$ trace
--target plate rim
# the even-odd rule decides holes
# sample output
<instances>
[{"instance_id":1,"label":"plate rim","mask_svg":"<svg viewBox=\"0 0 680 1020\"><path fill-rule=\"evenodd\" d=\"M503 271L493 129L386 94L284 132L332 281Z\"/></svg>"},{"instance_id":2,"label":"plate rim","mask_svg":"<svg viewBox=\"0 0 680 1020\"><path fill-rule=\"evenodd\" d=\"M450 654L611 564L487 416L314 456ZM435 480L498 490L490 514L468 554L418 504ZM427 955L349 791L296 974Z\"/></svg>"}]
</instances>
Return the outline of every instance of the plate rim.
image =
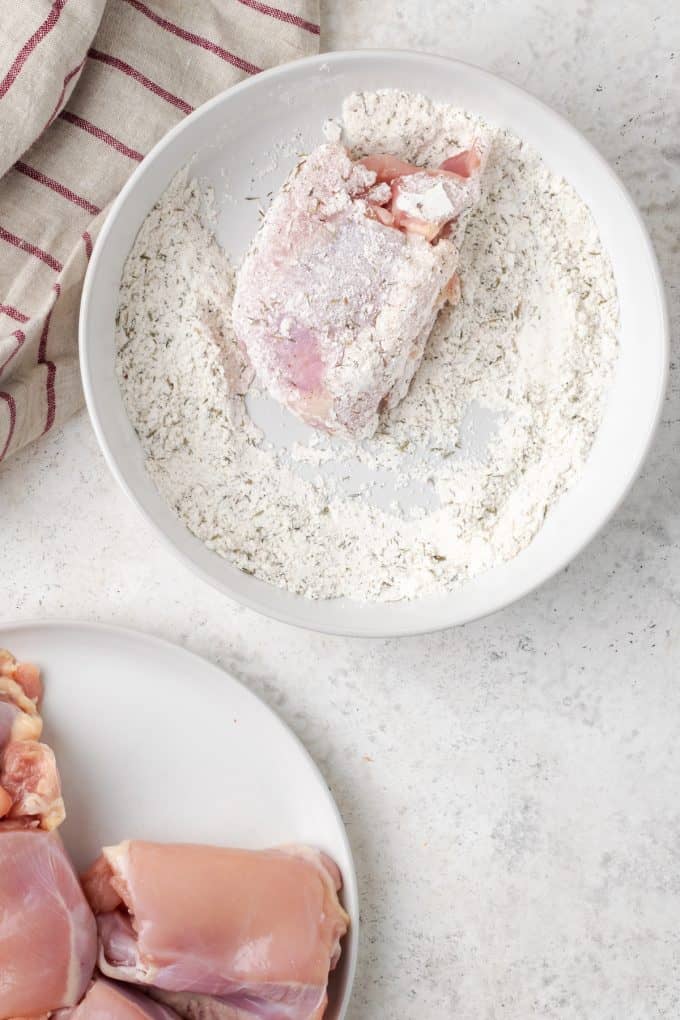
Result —
<instances>
[{"instance_id":1,"label":"plate rim","mask_svg":"<svg viewBox=\"0 0 680 1020\"><path fill-rule=\"evenodd\" d=\"M526 89L501 75L468 61L424 51L394 48L368 48L316 54L272 67L229 87L199 106L167 132L150 150L128 179L112 204L95 242L83 285L78 328L81 378L90 421L107 465L121 488L164 546L195 575L230 600L262 615L286 624L317 632L340 636L370 638L412 637L442 631L488 617L520 601L555 577L580 555L609 522L628 496L646 461L659 428L669 381L670 339L669 311L663 278L654 246L641 213L627 188L611 165L595 146L570 120ZM626 479L617 496L585 531L579 542L567 552L557 556L552 566L538 578L519 582L512 593L490 597L484 610L451 611L446 620L395 618L393 623L345 622L339 612L334 620L327 609L335 600L311 600L268 584L276 592L292 596L290 605L266 603L246 592L235 593L229 582L214 577L173 541L147 511L126 481L106 439L103 426L96 409L95 388L91 381L87 336L94 279L101 255L119 211L147 166L192 122L223 101L226 96L245 91L263 81L285 76L301 68L322 70L324 65L339 64L355 59L393 60L395 56L409 62L427 62L435 65L463 67L503 87L557 121L562 129L583 146L618 191L643 240L658 312L658 346L660 365L652 413L646 421L639 453L628 469ZM351 600L352 609L385 608L385 604ZM313 606L311 613L300 607L299 599Z\"/></svg>"},{"instance_id":2,"label":"plate rim","mask_svg":"<svg viewBox=\"0 0 680 1020\"><path fill-rule=\"evenodd\" d=\"M349 875L343 870L343 887L347 886L351 893L355 906L348 934L349 959L345 964L345 989L336 1020L344 1020L352 998L358 961L361 908L357 875L353 852L345 824L334 796L321 770L301 739L269 704L231 673L204 656L170 640L137 628L110 623L80 619L61 619L53 617L42 619L0 621L0 647L6 647L3 640L8 631L46 630L99 632L113 638L145 643L157 648L161 648L175 656L179 652L189 660L197 660L214 672L220 673L272 717L293 741L305 760L331 807L349 864Z\"/></svg>"}]
</instances>

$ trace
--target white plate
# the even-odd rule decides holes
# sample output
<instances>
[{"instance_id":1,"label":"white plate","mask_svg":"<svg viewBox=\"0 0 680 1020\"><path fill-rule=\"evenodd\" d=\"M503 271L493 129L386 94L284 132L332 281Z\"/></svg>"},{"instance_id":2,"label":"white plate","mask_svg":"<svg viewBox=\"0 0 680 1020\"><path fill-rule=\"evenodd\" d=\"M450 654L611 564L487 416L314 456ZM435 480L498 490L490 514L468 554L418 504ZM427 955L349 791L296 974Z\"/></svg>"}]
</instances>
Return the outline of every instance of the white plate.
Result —
<instances>
[{"instance_id":1,"label":"white plate","mask_svg":"<svg viewBox=\"0 0 680 1020\"><path fill-rule=\"evenodd\" d=\"M359 912L355 871L344 825L324 779L300 742L265 704L221 669L179 647L141 633L94 624L66 623L13 624L0 628L0 647L9 648L18 658L35 662L42 669L45 684L44 735L57 754L67 811L62 835L79 871L90 865L102 846L130 838L208 843L258 848L298 842L320 847L338 863L344 878L343 901L353 924L343 944L342 961L332 979L328 1020L341 1020L346 1015L356 963Z\"/></svg>"},{"instance_id":2,"label":"white plate","mask_svg":"<svg viewBox=\"0 0 680 1020\"><path fill-rule=\"evenodd\" d=\"M330 632L372 636L416 633L466 622L510 604L548 579L580 552L613 513L637 475L653 437L665 391L668 356L668 329L663 289L653 249L636 208L618 178L590 144L564 119L522 90L485 71L460 62L423 54L385 51L362 51L309 58L256 76L207 103L169 133L137 169L115 203L97 242L84 287L80 324L81 360L85 393L95 431L112 472L146 518L187 564L215 587L248 606L283 621ZM127 418L115 377L114 321L122 266L140 225L175 173L191 160L194 173L212 180L219 196L226 178L234 195L252 194L252 176L263 190L279 186L295 160L294 155L281 156L276 167L270 167L272 150L297 138L302 149L320 142L322 121L339 114L343 98L353 90L397 87L461 105L522 136L539 150L550 167L567 179L590 206L613 264L621 305L620 356L603 423L581 479L562 499L530 546L511 562L495 568L448 595L394 604L361 604L343 600L306 600L241 573L191 535L158 493L145 470L142 449ZM254 232L254 203L241 201L223 215L220 236L234 254L240 254ZM269 168L268 186L260 179Z\"/></svg>"}]
</instances>

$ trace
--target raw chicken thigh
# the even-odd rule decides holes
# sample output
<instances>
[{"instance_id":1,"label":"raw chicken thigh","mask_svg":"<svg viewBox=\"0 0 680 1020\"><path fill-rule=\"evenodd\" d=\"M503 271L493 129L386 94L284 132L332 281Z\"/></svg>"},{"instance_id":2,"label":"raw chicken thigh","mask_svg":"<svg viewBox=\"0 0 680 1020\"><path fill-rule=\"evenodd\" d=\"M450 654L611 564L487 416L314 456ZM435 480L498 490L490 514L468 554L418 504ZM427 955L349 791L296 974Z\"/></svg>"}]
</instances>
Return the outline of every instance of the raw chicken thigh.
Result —
<instances>
[{"instance_id":1,"label":"raw chicken thigh","mask_svg":"<svg viewBox=\"0 0 680 1020\"><path fill-rule=\"evenodd\" d=\"M113 982L98 976L92 984L81 1004L77 1008L60 1011L55 1015L54 1020L178 1020L177 1014L172 1010L125 986Z\"/></svg>"},{"instance_id":2,"label":"raw chicken thigh","mask_svg":"<svg viewBox=\"0 0 680 1020\"><path fill-rule=\"evenodd\" d=\"M58 835L37 829L16 829L0 832L0 1019L39 1017L61 1007L75 1005L85 992L95 965L97 949L96 923Z\"/></svg>"},{"instance_id":3,"label":"raw chicken thigh","mask_svg":"<svg viewBox=\"0 0 680 1020\"><path fill-rule=\"evenodd\" d=\"M166 845L134 841L107 848L82 882L97 917L100 942L99 967L107 976L137 983L189 1020L321 1020L326 1009L328 976L340 957L340 942L350 922L339 902L340 875L334 864L318 852L302 847L255 851L186 845Z\"/></svg>"},{"instance_id":4,"label":"raw chicken thigh","mask_svg":"<svg viewBox=\"0 0 680 1020\"><path fill-rule=\"evenodd\" d=\"M43 728L37 705L43 692L37 668L17 662L8 652L0 651L0 1020L43 1016L61 1007L76 1005L86 989L94 969L97 947L96 923L62 844L55 830L65 816L56 764L51 749L37 741Z\"/></svg>"},{"instance_id":5,"label":"raw chicken thigh","mask_svg":"<svg viewBox=\"0 0 680 1020\"><path fill-rule=\"evenodd\" d=\"M478 201L484 158L479 145L454 156L437 169L423 169L386 155L370 156L356 163L340 144L323 144L297 166L270 207L239 272L233 308L235 334L246 349L259 380L274 397L307 422L327 431L362 438L376 431L380 410L394 406L403 398L420 363L433 324L444 303L459 300L457 271L461 216Z\"/></svg>"}]
</instances>

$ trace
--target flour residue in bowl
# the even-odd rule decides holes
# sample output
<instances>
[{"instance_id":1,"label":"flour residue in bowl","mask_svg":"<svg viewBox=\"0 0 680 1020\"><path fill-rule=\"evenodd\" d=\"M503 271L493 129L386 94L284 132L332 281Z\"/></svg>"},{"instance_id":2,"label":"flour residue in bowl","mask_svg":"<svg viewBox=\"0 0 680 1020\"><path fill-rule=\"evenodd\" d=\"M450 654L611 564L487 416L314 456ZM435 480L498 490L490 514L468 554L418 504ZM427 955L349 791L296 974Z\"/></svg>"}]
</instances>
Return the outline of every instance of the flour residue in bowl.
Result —
<instances>
[{"instance_id":1,"label":"flour residue in bowl","mask_svg":"<svg viewBox=\"0 0 680 1020\"><path fill-rule=\"evenodd\" d=\"M618 307L612 270L588 209L568 183L551 173L536 151L508 132L494 130L472 114L400 91L349 96L343 109L342 138L355 155L384 150L417 164L434 166L481 134L494 134L479 207L469 216L460 258L462 301L440 313L422 364L404 401L383 417L377 435L360 443L330 438L289 420L276 424L278 412L262 396L232 333L230 312L235 272L212 233L210 211L198 185L180 174L147 217L124 267L117 327L117 371L128 414L144 448L148 469L159 489L191 531L228 561L261 579L309 597L391 601L450 591L471 577L517 555L532 540L553 505L578 476L597 431L617 353Z\"/></svg>"}]
</instances>

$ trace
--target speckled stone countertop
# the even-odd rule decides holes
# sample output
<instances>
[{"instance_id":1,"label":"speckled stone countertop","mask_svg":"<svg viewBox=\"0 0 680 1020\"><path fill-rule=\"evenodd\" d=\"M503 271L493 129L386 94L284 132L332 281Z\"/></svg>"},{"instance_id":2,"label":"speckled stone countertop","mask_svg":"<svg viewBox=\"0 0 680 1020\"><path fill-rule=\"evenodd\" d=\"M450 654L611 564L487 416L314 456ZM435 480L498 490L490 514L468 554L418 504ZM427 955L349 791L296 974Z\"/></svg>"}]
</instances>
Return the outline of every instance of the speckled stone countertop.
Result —
<instances>
[{"instance_id":1,"label":"speckled stone countertop","mask_svg":"<svg viewBox=\"0 0 680 1020\"><path fill-rule=\"evenodd\" d=\"M642 476L610 525L572 566L522 603L477 624L423 638L373 642L323 637L274 624L226 602L180 566L152 536L108 474L85 415L9 462L0 473L1 542L0 619L79 618L117 622L177 640L231 670L274 707L301 737L322 768L342 809L356 858L362 899L361 956L350 1020L548 1020L678 1020L680 1005L680 374L675 366L660 433ZM680 267L680 5L664 0L427 0L326 0L322 43L326 48L405 47L436 51L479 63L530 89L574 122L614 164L638 203L652 232L667 282L677 355Z\"/></svg>"}]
</instances>

